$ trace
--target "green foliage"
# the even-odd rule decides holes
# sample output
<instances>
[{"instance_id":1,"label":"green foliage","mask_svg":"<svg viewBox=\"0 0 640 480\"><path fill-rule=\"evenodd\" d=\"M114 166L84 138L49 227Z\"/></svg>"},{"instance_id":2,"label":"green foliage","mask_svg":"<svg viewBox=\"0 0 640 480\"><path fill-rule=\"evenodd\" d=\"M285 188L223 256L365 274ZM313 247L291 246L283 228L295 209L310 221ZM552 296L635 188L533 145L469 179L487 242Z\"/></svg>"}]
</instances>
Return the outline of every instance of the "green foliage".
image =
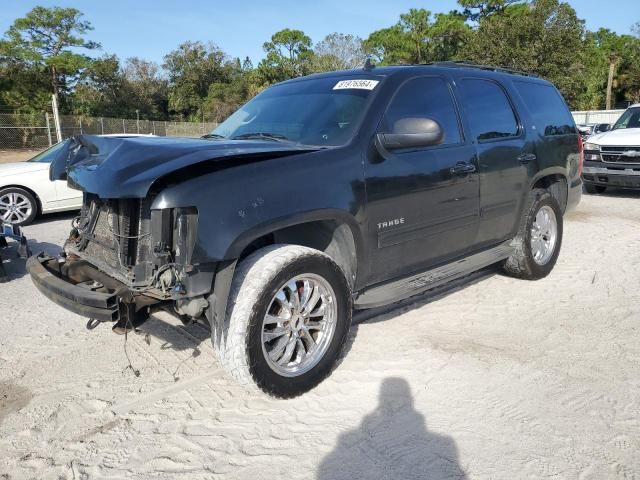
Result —
<instances>
[{"instance_id":1,"label":"green foliage","mask_svg":"<svg viewBox=\"0 0 640 480\"><path fill-rule=\"evenodd\" d=\"M573 109L594 109L604 107L610 64L616 65L612 91L614 103L640 102L640 21L631 28L632 35L620 35L605 29L588 32L570 4L557 0L458 0L461 10L434 14L425 9L412 9L401 15L394 24L373 32L364 40L350 34L332 33L313 46L311 38L300 30L286 29L276 32L264 45L265 57L255 68L250 59L231 58L213 43L185 42L166 55L162 66L135 57L122 62L113 54L91 59L87 54L100 45L84 38L93 28L75 8L37 7L15 21L0 41L0 109L36 114L49 109L51 92L59 93L62 112L80 114L149 119L176 119L221 121L240 105L273 83L311 73L361 67L369 54L380 64L399 64L454 60L464 60L533 72L556 83Z\"/></svg>"},{"instance_id":2,"label":"green foliage","mask_svg":"<svg viewBox=\"0 0 640 480\"><path fill-rule=\"evenodd\" d=\"M201 42L185 42L176 49L165 56L163 67L167 73L169 84L169 113L183 119L192 120L200 118L204 100L208 95L210 84L228 81L231 73L239 68L236 62L232 61L220 48L211 43L205 44Z\"/></svg>"},{"instance_id":3,"label":"green foliage","mask_svg":"<svg viewBox=\"0 0 640 480\"><path fill-rule=\"evenodd\" d=\"M423 63L431 61L451 60L457 58L471 34L471 29L465 22L466 18L462 14L455 12L444 14L437 14L433 23L430 11L423 9L412 9L407 13L401 15L399 21L393 26L373 32L364 43L365 50L382 64L392 64Z\"/></svg>"},{"instance_id":4,"label":"green foliage","mask_svg":"<svg viewBox=\"0 0 640 480\"><path fill-rule=\"evenodd\" d=\"M82 70L88 66L90 62L89 57L76 52L81 48L90 50L100 47L98 43L85 40L82 36L92 29L91 23L82 20L83 13L73 8L61 8L57 7L47 8L38 6L32 9L25 17L17 19L5 34L5 38L0 46L0 55L11 58L14 62L40 70L46 67L50 73L51 79L51 92L56 93L65 92L70 89Z\"/></svg>"},{"instance_id":5,"label":"green foliage","mask_svg":"<svg viewBox=\"0 0 640 480\"><path fill-rule=\"evenodd\" d=\"M463 15L470 20L476 22L493 14L499 13L503 13L508 6L524 1L522 0L490 0L486 1L470 0L458 0L458 2L463 8Z\"/></svg>"},{"instance_id":6,"label":"green foliage","mask_svg":"<svg viewBox=\"0 0 640 480\"><path fill-rule=\"evenodd\" d=\"M505 66L537 74L553 82L559 89L570 104L575 104L581 90L585 70L580 53L582 49L584 30L583 21L578 19L574 10L569 4L555 0L538 0L530 4L520 4L508 6L501 14L491 15L481 19L477 30L468 44L465 52L470 60L483 64Z\"/></svg>"},{"instance_id":7,"label":"green foliage","mask_svg":"<svg viewBox=\"0 0 640 480\"><path fill-rule=\"evenodd\" d=\"M312 40L300 30L285 29L275 33L272 37L270 41L263 44L263 48L266 54L265 58L259 64L258 69L264 81L269 84L305 75L311 72L313 53L311 48Z\"/></svg>"}]
</instances>

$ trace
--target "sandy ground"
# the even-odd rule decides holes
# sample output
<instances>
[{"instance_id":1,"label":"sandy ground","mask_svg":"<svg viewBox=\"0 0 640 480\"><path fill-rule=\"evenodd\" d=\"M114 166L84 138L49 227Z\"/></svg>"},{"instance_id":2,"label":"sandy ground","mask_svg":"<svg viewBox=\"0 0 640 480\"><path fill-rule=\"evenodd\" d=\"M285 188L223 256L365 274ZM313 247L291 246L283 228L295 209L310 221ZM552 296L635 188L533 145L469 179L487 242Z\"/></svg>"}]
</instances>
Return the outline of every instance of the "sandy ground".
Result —
<instances>
[{"instance_id":1,"label":"sandy ground","mask_svg":"<svg viewBox=\"0 0 640 480\"><path fill-rule=\"evenodd\" d=\"M35 149L33 150L0 150L0 164L27 160L33 157L44 149Z\"/></svg>"},{"instance_id":2,"label":"sandy ground","mask_svg":"<svg viewBox=\"0 0 640 480\"><path fill-rule=\"evenodd\" d=\"M76 479L87 478L203 478L432 479L632 479L640 476L640 194L617 193L600 196L585 196L577 211L566 218L564 243L557 267L548 278L535 282L518 281L488 271L467 280L462 285L386 312L361 315L352 330L348 354L333 375L311 393L283 402L250 395L225 377L213 358L207 329L200 325L184 327L170 316L159 315L145 325L143 334L129 336L126 348L134 369L127 368L123 338L112 334L106 326L87 332L84 320L52 304L35 290L17 259L6 264L14 278L0 289L0 478ZM70 215L55 215L25 229L35 250L55 251L68 230Z\"/></svg>"}]
</instances>

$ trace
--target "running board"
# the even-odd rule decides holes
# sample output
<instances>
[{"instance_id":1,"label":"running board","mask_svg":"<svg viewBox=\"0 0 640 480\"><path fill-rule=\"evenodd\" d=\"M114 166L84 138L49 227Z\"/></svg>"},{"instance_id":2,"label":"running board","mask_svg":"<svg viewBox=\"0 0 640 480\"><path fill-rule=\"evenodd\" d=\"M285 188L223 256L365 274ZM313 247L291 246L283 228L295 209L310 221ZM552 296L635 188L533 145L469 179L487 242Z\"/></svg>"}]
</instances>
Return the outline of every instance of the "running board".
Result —
<instances>
[{"instance_id":1,"label":"running board","mask_svg":"<svg viewBox=\"0 0 640 480\"><path fill-rule=\"evenodd\" d=\"M511 245L511 241L507 241L498 246L436 268L397 280L391 281L381 285L371 287L365 290L354 299L354 308L363 309L377 307L395 302L423 292L472 273L480 269L506 259L513 253L514 249Z\"/></svg>"}]
</instances>

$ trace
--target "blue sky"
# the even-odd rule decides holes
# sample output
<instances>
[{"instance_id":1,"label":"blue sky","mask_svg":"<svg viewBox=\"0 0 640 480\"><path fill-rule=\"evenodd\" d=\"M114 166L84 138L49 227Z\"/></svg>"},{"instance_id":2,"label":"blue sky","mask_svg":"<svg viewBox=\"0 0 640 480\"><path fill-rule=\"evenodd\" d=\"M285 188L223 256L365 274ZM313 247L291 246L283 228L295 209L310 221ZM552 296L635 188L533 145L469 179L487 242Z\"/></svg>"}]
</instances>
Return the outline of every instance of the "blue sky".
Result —
<instances>
[{"instance_id":1,"label":"blue sky","mask_svg":"<svg viewBox=\"0 0 640 480\"><path fill-rule=\"evenodd\" d=\"M233 0L224 2L213 0L39 0L2 0L0 10L0 32L4 33L17 17L22 16L35 5L75 7L82 11L95 28L89 38L101 43L103 53L114 53L123 58L134 56L161 62L163 55L185 40L213 41L230 55L243 58L248 55L256 64L263 56L262 45L275 32L286 27L301 29L316 42L331 32L352 33L365 38L371 31L388 26L396 22L400 14L411 8L426 8L435 13L448 11L457 7L456 0L423 1L409 0L390 0L382 1L360 0ZM640 2L636 0L569 0L589 29L604 27L620 33L630 33L630 26L640 19Z\"/></svg>"}]
</instances>

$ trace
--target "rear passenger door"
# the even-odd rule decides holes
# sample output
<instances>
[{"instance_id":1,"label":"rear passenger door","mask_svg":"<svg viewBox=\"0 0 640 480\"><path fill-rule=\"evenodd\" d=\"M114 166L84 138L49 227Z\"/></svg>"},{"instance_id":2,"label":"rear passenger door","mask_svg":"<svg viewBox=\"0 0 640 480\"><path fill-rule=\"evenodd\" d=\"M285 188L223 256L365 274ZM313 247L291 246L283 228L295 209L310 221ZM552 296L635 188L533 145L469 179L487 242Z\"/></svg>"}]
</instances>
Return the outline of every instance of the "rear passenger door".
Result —
<instances>
[{"instance_id":1,"label":"rear passenger door","mask_svg":"<svg viewBox=\"0 0 640 480\"><path fill-rule=\"evenodd\" d=\"M517 227L520 209L525 198L524 193L528 185L528 164L535 161L535 153L533 144L528 144L525 140L524 130L512 102L503 86L496 81L486 78L463 78L457 81L457 89L465 115L467 131L473 142L477 151L480 188L480 215L478 231L474 247L480 248L511 238Z\"/></svg>"},{"instance_id":2,"label":"rear passenger door","mask_svg":"<svg viewBox=\"0 0 640 480\"><path fill-rule=\"evenodd\" d=\"M377 282L419 271L462 254L470 248L475 238L478 218L478 183L474 148L462 135L459 117L449 83L445 78L437 76L413 77L400 85L388 105L378 129L379 134L390 132L397 121L408 118L428 118L438 122L444 133L442 144L419 148L410 148L385 152L375 148L370 149L365 167L369 243L372 247L371 256L370 278Z\"/></svg>"}]
</instances>

